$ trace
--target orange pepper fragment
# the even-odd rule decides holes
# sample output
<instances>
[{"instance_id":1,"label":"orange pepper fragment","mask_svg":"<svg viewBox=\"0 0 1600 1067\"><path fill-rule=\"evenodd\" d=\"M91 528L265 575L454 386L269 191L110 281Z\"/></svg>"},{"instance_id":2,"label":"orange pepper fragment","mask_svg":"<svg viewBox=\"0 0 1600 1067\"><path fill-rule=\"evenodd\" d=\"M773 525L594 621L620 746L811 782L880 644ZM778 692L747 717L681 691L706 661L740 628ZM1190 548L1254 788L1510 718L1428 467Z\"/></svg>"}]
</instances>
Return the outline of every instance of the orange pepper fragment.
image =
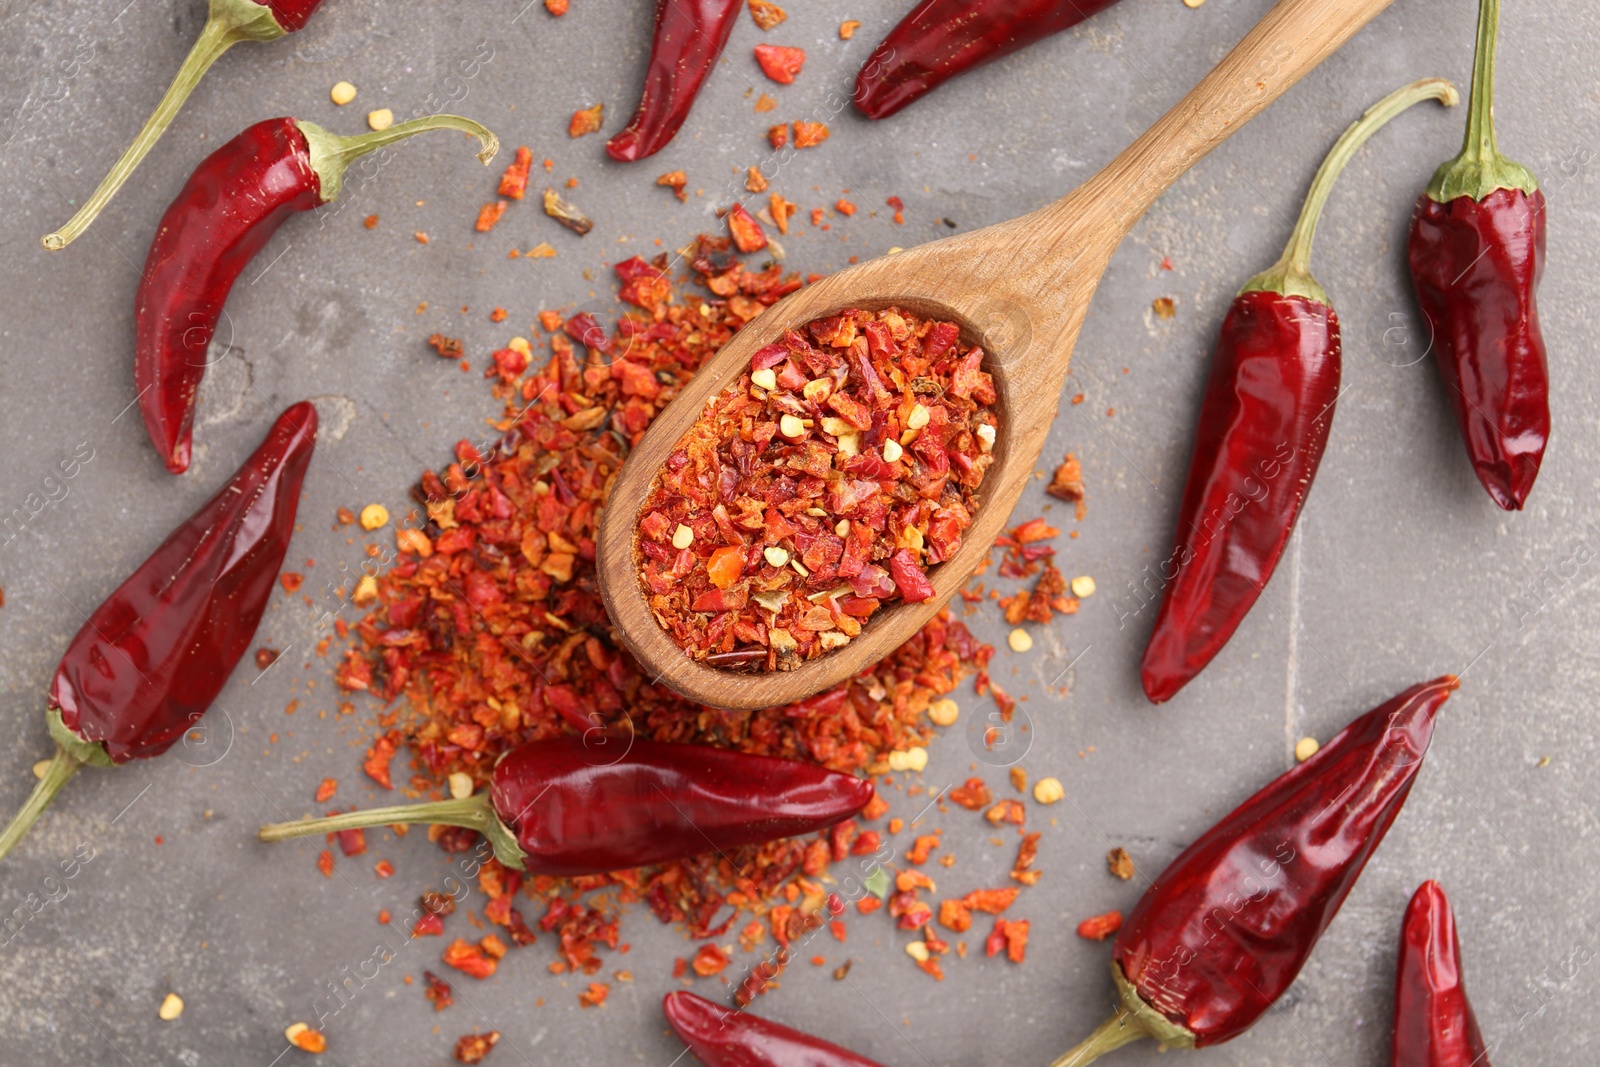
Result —
<instances>
[{"instance_id":1,"label":"orange pepper fragment","mask_svg":"<svg viewBox=\"0 0 1600 1067\"><path fill-rule=\"evenodd\" d=\"M581 109L574 112L569 123L569 136L574 138L596 132L601 129L602 122L603 102L586 109Z\"/></svg>"},{"instance_id":2,"label":"orange pepper fragment","mask_svg":"<svg viewBox=\"0 0 1600 1067\"><path fill-rule=\"evenodd\" d=\"M715 550L707 564L707 574L712 584L720 589L728 589L742 576L744 551L735 546L724 546Z\"/></svg>"}]
</instances>

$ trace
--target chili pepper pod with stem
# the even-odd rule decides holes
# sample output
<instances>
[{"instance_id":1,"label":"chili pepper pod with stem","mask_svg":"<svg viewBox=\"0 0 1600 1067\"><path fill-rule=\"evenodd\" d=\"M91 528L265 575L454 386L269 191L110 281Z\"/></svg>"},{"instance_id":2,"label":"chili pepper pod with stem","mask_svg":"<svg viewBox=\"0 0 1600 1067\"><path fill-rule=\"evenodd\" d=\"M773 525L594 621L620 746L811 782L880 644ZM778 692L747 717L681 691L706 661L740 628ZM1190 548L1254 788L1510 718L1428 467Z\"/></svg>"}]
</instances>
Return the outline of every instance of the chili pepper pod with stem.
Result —
<instances>
[{"instance_id":1,"label":"chili pepper pod with stem","mask_svg":"<svg viewBox=\"0 0 1600 1067\"><path fill-rule=\"evenodd\" d=\"M1535 300L1546 255L1546 200L1528 169L1498 154L1491 106L1499 0L1481 0L1466 136L1462 153L1439 168L1415 207L1407 250L1409 267L1420 308L1427 323L1434 360L1444 380L1475 473L1495 503L1505 510L1520 510L1538 474L1550 432L1548 368Z\"/></svg>"},{"instance_id":2,"label":"chili pepper pod with stem","mask_svg":"<svg viewBox=\"0 0 1600 1067\"><path fill-rule=\"evenodd\" d=\"M1326 447L1341 380L1340 327L1329 299L1308 268L1312 242L1327 197L1346 164L1373 133L1410 106L1431 98L1451 106L1459 99L1453 84L1443 79L1423 79L1389 94L1344 131L1319 167L1284 253L1273 266L1249 280L1236 296L1224 320L1203 401L1172 552L1160 574L1167 584L1142 661L1141 683L1154 704L1168 700L1205 668L1229 641L1271 577L1291 535Z\"/></svg>"},{"instance_id":3,"label":"chili pepper pod with stem","mask_svg":"<svg viewBox=\"0 0 1600 1067\"><path fill-rule=\"evenodd\" d=\"M875 1062L813 1036L761 1018L742 1010L731 1010L688 991L674 991L663 998L663 1010L672 1029L697 1060L706 1067L880 1067Z\"/></svg>"},{"instance_id":4,"label":"chili pepper pod with stem","mask_svg":"<svg viewBox=\"0 0 1600 1067\"><path fill-rule=\"evenodd\" d=\"M59 251L83 234L118 191L171 124L184 102L211 66L235 44L241 41L271 41L302 29L323 0L267 0L266 4L247 0L210 0L208 17L195 44L150 118L88 199L64 226L40 239L46 250Z\"/></svg>"},{"instance_id":5,"label":"chili pepper pod with stem","mask_svg":"<svg viewBox=\"0 0 1600 1067\"><path fill-rule=\"evenodd\" d=\"M1409 688L1351 723L1310 759L1279 776L1200 837L1158 876L1124 923L1113 945L1112 973L1122 1002L1117 1014L1051 1067L1080 1067L1125 1044L1150 1036L1170 1047L1203 1047L1227 1041L1248 1029L1289 988L1403 805L1429 746L1437 710L1459 683L1449 675Z\"/></svg>"},{"instance_id":6,"label":"chili pepper pod with stem","mask_svg":"<svg viewBox=\"0 0 1600 1067\"><path fill-rule=\"evenodd\" d=\"M892 115L953 77L1072 27L1113 4L1116 0L923 0L878 44L858 73L853 97L856 108L869 119L880 119Z\"/></svg>"},{"instance_id":7,"label":"chili pepper pod with stem","mask_svg":"<svg viewBox=\"0 0 1600 1067\"><path fill-rule=\"evenodd\" d=\"M478 157L486 164L498 150L496 136L476 122L453 115L432 115L357 136L337 136L313 124L288 118L267 119L246 129L201 162L165 213L150 248L135 300L135 386L147 430L166 467L174 474L185 472L190 462L193 419L199 386L207 367L208 348L227 298L239 274L293 212L314 209L338 197L345 168L364 155L424 130L459 129L480 138L483 145Z\"/></svg>"},{"instance_id":8,"label":"chili pepper pod with stem","mask_svg":"<svg viewBox=\"0 0 1600 1067\"><path fill-rule=\"evenodd\" d=\"M308 401L286 409L257 450L221 489L183 524L89 616L67 649L52 681L46 721L58 748L46 772L21 811L0 834L0 858L4 857L31 827L66 782L85 764L110 766L161 755L196 724L218 694L253 637L273 589L292 534L303 479L315 445L317 414Z\"/></svg>"},{"instance_id":9,"label":"chili pepper pod with stem","mask_svg":"<svg viewBox=\"0 0 1600 1067\"><path fill-rule=\"evenodd\" d=\"M828 827L858 812L874 795L870 781L809 763L692 745L673 744L595 733L525 743L502 756L493 769L490 788L466 798L380 808L262 827L258 836L265 841L397 823L426 823L468 827L484 834L502 864L554 876L598 874L798 835Z\"/></svg>"},{"instance_id":10,"label":"chili pepper pod with stem","mask_svg":"<svg viewBox=\"0 0 1600 1067\"><path fill-rule=\"evenodd\" d=\"M671 141L689 114L699 90L720 55L744 6L742 0L658 0L652 47L639 104L629 124L606 143L606 153L617 162L633 162L656 154Z\"/></svg>"},{"instance_id":11,"label":"chili pepper pod with stem","mask_svg":"<svg viewBox=\"0 0 1600 1067\"><path fill-rule=\"evenodd\" d=\"M1441 886L1430 880L1420 885L1405 911L1397 969L1394 1025L1392 1041L1392 1067L1488 1067L1487 1050L1463 984L1459 943L1451 905Z\"/></svg>"}]
</instances>

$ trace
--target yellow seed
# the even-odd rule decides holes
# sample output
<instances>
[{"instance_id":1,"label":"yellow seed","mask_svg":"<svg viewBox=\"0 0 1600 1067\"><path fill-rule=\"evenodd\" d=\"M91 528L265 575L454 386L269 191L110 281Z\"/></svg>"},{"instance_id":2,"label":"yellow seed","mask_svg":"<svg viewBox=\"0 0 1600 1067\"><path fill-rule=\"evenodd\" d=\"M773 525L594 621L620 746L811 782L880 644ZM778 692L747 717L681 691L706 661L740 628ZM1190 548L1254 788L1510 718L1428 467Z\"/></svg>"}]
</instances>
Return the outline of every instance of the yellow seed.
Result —
<instances>
[{"instance_id":1,"label":"yellow seed","mask_svg":"<svg viewBox=\"0 0 1600 1067\"><path fill-rule=\"evenodd\" d=\"M772 368L763 368L752 371L751 376L752 384L762 389L770 391L776 388L776 374Z\"/></svg>"},{"instance_id":2,"label":"yellow seed","mask_svg":"<svg viewBox=\"0 0 1600 1067\"><path fill-rule=\"evenodd\" d=\"M887 759L890 771L903 771L908 769L908 757L906 752L896 750L889 753Z\"/></svg>"},{"instance_id":3,"label":"yellow seed","mask_svg":"<svg viewBox=\"0 0 1600 1067\"><path fill-rule=\"evenodd\" d=\"M1089 575L1075 577L1070 584L1071 591L1075 597L1082 599L1094 595L1096 588L1095 580Z\"/></svg>"},{"instance_id":4,"label":"yellow seed","mask_svg":"<svg viewBox=\"0 0 1600 1067\"><path fill-rule=\"evenodd\" d=\"M799 439L805 435L805 426L803 421L798 417L791 414L785 414L780 417L779 426L780 434L786 438L793 439Z\"/></svg>"},{"instance_id":5,"label":"yellow seed","mask_svg":"<svg viewBox=\"0 0 1600 1067\"><path fill-rule=\"evenodd\" d=\"M525 356L531 355L532 349L530 341L526 338L519 336L511 338L506 347Z\"/></svg>"},{"instance_id":6,"label":"yellow seed","mask_svg":"<svg viewBox=\"0 0 1600 1067\"><path fill-rule=\"evenodd\" d=\"M914 940L907 943L905 947L906 953L918 962L926 962L930 957L930 952L925 942L921 940Z\"/></svg>"},{"instance_id":7,"label":"yellow seed","mask_svg":"<svg viewBox=\"0 0 1600 1067\"><path fill-rule=\"evenodd\" d=\"M43 759L36 762L33 766L33 773L36 778L43 779L47 773L53 761L50 759Z\"/></svg>"},{"instance_id":8,"label":"yellow seed","mask_svg":"<svg viewBox=\"0 0 1600 1067\"><path fill-rule=\"evenodd\" d=\"M883 457L886 462L896 462L903 456L903 448L895 441L891 439L884 442L883 449Z\"/></svg>"},{"instance_id":9,"label":"yellow seed","mask_svg":"<svg viewBox=\"0 0 1600 1067\"><path fill-rule=\"evenodd\" d=\"M860 436L855 433L847 433L837 437L837 444L840 452L847 456L854 456L860 453Z\"/></svg>"},{"instance_id":10,"label":"yellow seed","mask_svg":"<svg viewBox=\"0 0 1600 1067\"><path fill-rule=\"evenodd\" d=\"M846 537L849 533L851 528L849 519L841 519L834 527L835 534L840 537Z\"/></svg>"},{"instance_id":11,"label":"yellow seed","mask_svg":"<svg viewBox=\"0 0 1600 1067\"><path fill-rule=\"evenodd\" d=\"M369 531L380 529L388 523L390 517L386 508L380 504L369 504L361 510L359 520L362 528Z\"/></svg>"},{"instance_id":12,"label":"yellow seed","mask_svg":"<svg viewBox=\"0 0 1600 1067\"><path fill-rule=\"evenodd\" d=\"M353 602L358 606L367 604L376 600L378 596L378 586L375 577L366 574L358 582L353 595Z\"/></svg>"},{"instance_id":13,"label":"yellow seed","mask_svg":"<svg viewBox=\"0 0 1600 1067\"><path fill-rule=\"evenodd\" d=\"M989 424L980 424L975 432L980 444L982 451L986 453L991 452L996 440L996 430L994 426Z\"/></svg>"},{"instance_id":14,"label":"yellow seed","mask_svg":"<svg viewBox=\"0 0 1600 1067\"><path fill-rule=\"evenodd\" d=\"M185 1005L181 997L174 993L168 993L158 1008L158 1017L164 1021L174 1021L182 1014Z\"/></svg>"},{"instance_id":15,"label":"yellow seed","mask_svg":"<svg viewBox=\"0 0 1600 1067\"><path fill-rule=\"evenodd\" d=\"M287 1027L285 1031L285 1037L291 1044L295 1044L300 1035L309 1030L309 1025L302 1022L297 1022Z\"/></svg>"},{"instance_id":16,"label":"yellow seed","mask_svg":"<svg viewBox=\"0 0 1600 1067\"><path fill-rule=\"evenodd\" d=\"M384 108L369 112L367 119L369 128L376 132L388 129L393 125L394 117L392 109Z\"/></svg>"},{"instance_id":17,"label":"yellow seed","mask_svg":"<svg viewBox=\"0 0 1600 1067\"><path fill-rule=\"evenodd\" d=\"M905 753L907 766L909 770L920 772L926 768L928 761L928 753L925 747L917 746L910 749Z\"/></svg>"},{"instance_id":18,"label":"yellow seed","mask_svg":"<svg viewBox=\"0 0 1600 1067\"><path fill-rule=\"evenodd\" d=\"M1294 754L1297 762L1304 762L1316 754L1320 748L1319 742L1313 737L1307 736L1299 740L1295 745Z\"/></svg>"},{"instance_id":19,"label":"yellow seed","mask_svg":"<svg viewBox=\"0 0 1600 1067\"><path fill-rule=\"evenodd\" d=\"M1012 651L1019 653L1025 653L1033 648L1033 640L1027 631L1019 627L1012 630L1008 636L1008 644Z\"/></svg>"},{"instance_id":20,"label":"yellow seed","mask_svg":"<svg viewBox=\"0 0 1600 1067\"><path fill-rule=\"evenodd\" d=\"M947 727L954 724L957 720L959 715L959 705L954 701L948 698L942 698L932 702L928 709L928 716L937 725Z\"/></svg>"},{"instance_id":21,"label":"yellow seed","mask_svg":"<svg viewBox=\"0 0 1600 1067\"><path fill-rule=\"evenodd\" d=\"M693 543L694 537L693 531L689 526L680 523L675 529L672 539L673 547L680 550L686 549Z\"/></svg>"},{"instance_id":22,"label":"yellow seed","mask_svg":"<svg viewBox=\"0 0 1600 1067\"><path fill-rule=\"evenodd\" d=\"M906 427L911 430L919 430L927 426L931 417L931 413L924 405L917 403L913 407L907 419Z\"/></svg>"},{"instance_id":23,"label":"yellow seed","mask_svg":"<svg viewBox=\"0 0 1600 1067\"><path fill-rule=\"evenodd\" d=\"M453 772L448 777L448 783L451 796L455 799L464 799L472 796L474 789L474 784L471 776L464 772Z\"/></svg>"},{"instance_id":24,"label":"yellow seed","mask_svg":"<svg viewBox=\"0 0 1600 1067\"><path fill-rule=\"evenodd\" d=\"M900 253L904 250L901 246L891 246L886 251L886 255L892 255Z\"/></svg>"},{"instance_id":25,"label":"yellow seed","mask_svg":"<svg viewBox=\"0 0 1600 1067\"><path fill-rule=\"evenodd\" d=\"M855 433L852 425L840 417L826 415L821 418L820 423L823 432L835 437L840 437Z\"/></svg>"},{"instance_id":26,"label":"yellow seed","mask_svg":"<svg viewBox=\"0 0 1600 1067\"><path fill-rule=\"evenodd\" d=\"M831 394L833 387L832 379L820 378L808 381L803 389L803 395L807 400L819 403L825 400Z\"/></svg>"},{"instance_id":27,"label":"yellow seed","mask_svg":"<svg viewBox=\"0 0 1600 1067\"><path fill-rule=\"evenodd\" d=\"M1033 791L1034 799L1039 803L1045 805L1053 804L1064 798L1064 787L1058 779L1053 777L1045 777L1035 783Z\"/></svg>"},{"instance_id":28,"label":"yellow seed","mask_svg":"<svg viewBox=\"0 0 1600 1067\"><path fill-rule=\"evenodd\" d=\"M1206 0L1183 0L1186 6L1192 9L1197 8L1203 4Z\"/></svg>"},{"instance_id":29,"label":"yellow seed","mask_svg":"<svg viewBox=\"0 0 1600 1067\"><path fill-rule=\"evenodd\" d=\"M348 104L356 98L358 89L348 81L340 81L333 85L330 91L330 98L335 105L342 106Z\"/></svg>"},{"instance_id":30,"label":"yellow seed","mask_svg":"<svg viewBox=\"0 0 1600 1067\"><path fill-rule=\"evenodd\" d=\"M763 556L770 565L776 568L780 568L786 565L790 560L789 552L780 546L767 546L763 552Z\"/></svg>"}]
</instances>

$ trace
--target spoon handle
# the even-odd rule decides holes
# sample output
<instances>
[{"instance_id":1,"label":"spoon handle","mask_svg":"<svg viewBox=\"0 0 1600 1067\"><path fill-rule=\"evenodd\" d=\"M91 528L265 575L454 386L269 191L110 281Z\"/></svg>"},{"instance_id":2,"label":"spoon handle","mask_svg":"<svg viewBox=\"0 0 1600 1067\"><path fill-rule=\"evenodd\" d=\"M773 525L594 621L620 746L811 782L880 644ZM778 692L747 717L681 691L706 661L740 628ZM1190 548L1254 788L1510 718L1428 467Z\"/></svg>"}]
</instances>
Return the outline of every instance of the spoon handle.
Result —
<instances>
[{"instance_id":1,"label":"spoon handle","mask_svg":"<svg viewBox=\"0 0 1600 1067\"><path fill-rule=\"evenodd\" d=\"M1157 198L1195 163L1304 76L1390 4L1393 0L1280 0L1237 46L1189 93L1101 171L1068 196L1042 210L1065 227L1070 221L1081 227L1086 212L1098 217L1095 229L1124 235Z\"/></svg>"}]
</instances>

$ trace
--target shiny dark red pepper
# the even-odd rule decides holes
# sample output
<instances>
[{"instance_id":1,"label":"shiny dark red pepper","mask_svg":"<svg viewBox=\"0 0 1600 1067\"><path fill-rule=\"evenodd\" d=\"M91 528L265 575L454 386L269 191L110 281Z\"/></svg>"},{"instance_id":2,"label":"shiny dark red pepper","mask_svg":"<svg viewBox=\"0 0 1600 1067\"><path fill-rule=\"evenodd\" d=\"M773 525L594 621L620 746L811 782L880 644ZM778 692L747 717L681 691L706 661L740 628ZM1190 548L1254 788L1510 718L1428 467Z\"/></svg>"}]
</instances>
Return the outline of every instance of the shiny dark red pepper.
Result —
<instances>
[{"instance_id":1,"label":"shiny dark red pepper","mask_svg":"<svg viewBox=\"0 0 1600 1067\"><path fill-rule=\"evenodd\" d=\"M164 215L152 242L136 295L135 384L146 427L164 463L172 473L183 473L190 461L192 425L198 389L208 363L208 348L225 302L238 275L292 213L316 208L338 197L345 168L360 156L424 130L451 128L474 134L484 143L479 158L487 164L498 148L494 135L475 122L455 116L433 115L362 135L342 138L312 124L283 117L252 125L202 161Z\"/></svg>"},{"instance_id":2,"label":"shiny dark red pepper","mask_svg":"<svg viewBox=\"0 0 1600 1067\"><path fill-rule=\"evenodd\" d=\"M1086 1065L1112 1049L1147 1036L1174 1047L1203 1047L1227 1041L1245 1031L1289 988L1403 805L1429 746L1437 710L1459 684L1452 675L1410 688L1352 722L1314 756L1278 777L1206 832L1162 872L1129 915L1114 943L1112 968L1123 1008L1081 1045L1055 1062L1054 1067Z\"/></svg>"},{"instance_id":3,"label":"shiny dark red pepper","mask_svg":"<svg viewBox=\"0 0 1600 1067\"><path fill-rule=\"evenodd\" d=\"M953 77L1072 27L1113 4L1116 0L922 0L876 47L858 73L853 97L856 108L870 119L880 119L895 113Z\"/></svg>"},{"instance_id":4,"label":"shiny dark red pepper","mask_svg":"<svg viewBox=\"0 0 1600 1067\"><path fill-rule=\"evenodd\" d=\"M315 443L317 416L313 405L302 401L283 412L259 448L218 492L164 541L160 547L90 615L63 655L51 687L46 719L58 749L49 769L19 815L0 834L0 859L21 839L64 784L86 763L107 766L158 756L193 729L222 688L255 634L291 539L302 483Z\"/></svg>"},{"instance_id":5,"label":"shiny dark red pepper","mask_svg":"<svg viewBox=\"0 0 1600 1067\"><path fill-rule=\"evenodd\" d=\"M729 1009L687 991L676 991L665 995L662 1008L675 1034L705 1067L880 1067L874 1062L813 1036L752 1015L748 1011Z\"/></svg>"},{"instance_id":6,"label":"shiny dark red pepper","mask_svg":"<svg viewBox=\"0 0 1600 1067\"><path fill-rule=\"evenodd\" d=\"M1340 172L1365 140L1400 112L1427 98L1455 104L1457 90L1443 79L1425 79L1394 92L1372 107L1340 137L1318 169L1289 243L1277 263L1245 284L1225 316L1203 403L1172 552L1158 571L1165 591L1142 662L1141 680L1148 699L1158 704L1171 698L1217 655L1255 604L1288 543L1327 444L1342 375L1338 316L1308 267L1311 245L1324 202Z\"/></svg>"},{"instance_id":7,"label":"shiny dark red pepper","mask_svg":"<svg viewBox=\"0 0 1600 1067\"><path fill-rule=\"evenodd\" d=\"M1465 143L1460 155L1440 167L1416 205L1408 245L1408 264L1436 363L1444 380L1475 473L1495 503L1505 510L1520 510L1538 474L1550 431L1548 368L1535 300L1545 257L1546 235L1545 199L1530 171L1498 153L1492 115L1494 52L1498 23L1498 0L1481 0L1474 70Z\"/></svg>"},{"instance_id":8,"label":"shiny dark red pepper","mask_svg":"<svg viewBox=\"0 0 1600 1067\"><path fill-rule=\"evenodd\" d=\"M720 55L744 5L742 0L658 0L652 47L638 108L627 126L607 142L606 153L619 163L641 160L662 150L673 138L689 114L698 91Z\"/></svg>"},{"instance_id":9,"label":"shiny dark red pepper","mask_svg":"<svg viewBox=\"0 0 1600 1067\"><path fill-rule=\"evenodd\" d=\"M1463 984L1459 943L1451 905L1441 886L1430 880L1419 886L1405 911L1397 969L1391 1067L1490 1067L1486 1047Z\"/></svg>"},{"instance_id":10,"label":"shiny dark red pepper","mask_svg":"<svg viewBox=\"0 0 1600 1067\"><path fill-rule=\"evenodd\" d=\"M712 748L590 733L530 742L510 751L495 765L489 789L467 798L360 811L324 818L262 827L260 838L269 841L346 829L415 822L465 826L485 834L502 864L542 874L568 876L604 873L803 834L830 826L860 811L873 797L872 782L810 763Z\"/></svg>"},{"instance_id":11,"label":"shiny dark red pepper","mask_svg":"<svg viewBox=\"0 0 1600 1067\"><path fill-rule=\"evenodd\" d=\"M250 0L210 0L208 19L186 59L150 118L91 196L82 205L65 226L41 239L45 249L58 252L80 236L92 223L164 133L202 77L227 50L240 41L270 41L302 29L323 0L269 0L264 5Z\"/></svg>"}]
</instances>

